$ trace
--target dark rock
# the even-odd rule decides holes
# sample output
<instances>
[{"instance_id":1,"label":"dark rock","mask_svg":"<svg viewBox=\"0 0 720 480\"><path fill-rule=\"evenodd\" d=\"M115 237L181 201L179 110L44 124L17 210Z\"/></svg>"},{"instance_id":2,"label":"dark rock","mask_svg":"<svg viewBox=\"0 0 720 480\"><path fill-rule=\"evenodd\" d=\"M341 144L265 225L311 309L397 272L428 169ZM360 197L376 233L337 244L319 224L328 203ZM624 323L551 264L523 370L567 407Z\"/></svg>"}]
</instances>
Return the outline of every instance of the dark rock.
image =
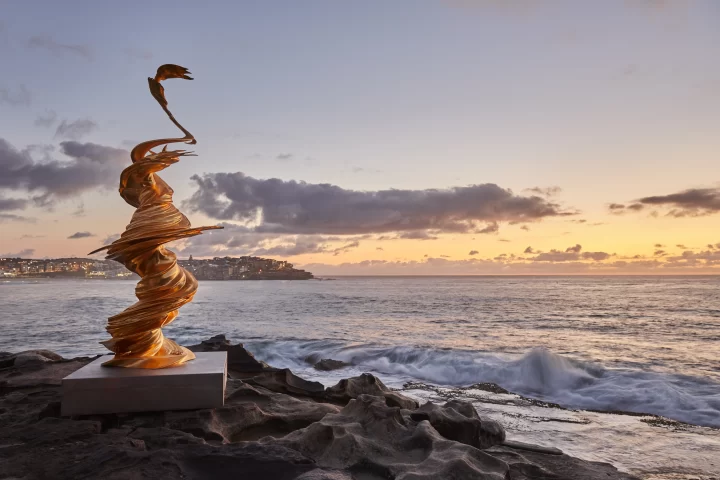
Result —
<instances>
[{"instance_id":1,"label":"dark rock","mask_svg":"<svg viewBox=\"0 0 720 480\"><path fill-rule=\"evenodd\" d=\"M254 440L266 436L281 437L291 432L307 426L319 420L329 413L337 413L340 409L333 405L302 400L288 395L273 392L261 387L252 386L237 380L228 380L225 406L217 409L174 412L165 412L163 424L170 428L190 433L205 440L229 443Z\"/></svg>"},{"instance_id":2,"label":"dark rock","mask_svg":"<svg viewBox=\"0 0 720 480\"><path fill-rule=\"evenodd\" d=\"M365 373L359 376L341 380L334 386L326 388L325 395L329 400L342 404L346 404L352 399L358 398L359 395L370 395L382 397L384 398L388 406L394 406L407 409L417 409L418 403L414 400L392 391L373 375L368 373Z\"/></svg>"},{"instance_id":3,"label":"dark rock","mask_svg":"<svg viewBox=\"0 0 720 480\"><path fill-rule=\"evenodd\" d=\"M195 352L206 352L223 351L227 352L228 357L227 361L229 374L236 373L252 373L261 372L272 368L264 362L257 360L251 353L246 350L242 344L233 345L228 341L224 335L218 335L203 341L200 344L186 347Z\"/></svg>"},{"instance_id":4,"label":"dark rock","mask_svg":"<svg viewBox=\"0 0 720 480\"><path fill-rule=\"evenodd\" d=\"M406 424L399 407L389 407L379 396L361 395L356 399L351 400L339 414L330 414L306 428L292 433L281 439L274 440L264 439L260 442L284 445L315 460L319 467L350 470L355 478L374 478L453 479L460 480L495 479L499 480L508 478L508 465L473 447L445 439L427 422L411 425Z\"/></svg>"},{"instance_id":5,"label":"dark rock","mask_svg":"<svg viewBox=\"0 0 720 480\"><path fill-rule=\"evenodd\" d=\"M50 355L41 355L51 361L16 363L0 370L0 478L51 479L105 478L134 480L139 478L326 480L432 479L575 480L628 480L632 477L618 473L611 465L583 461L538 447L509 442L480 451L471 444L482 446L495 441L500 434L491 430L492 421L481 419L471 405L460 401L417 409L414 401L390 390L371 374L345 380L325 391L317 382L306 382L288 370L264 369L245 381L228 378L225 406L216 409L135 413L81 417L60 417L60 380L92 359L55 360ZM227 342L219 337L205 343L203 348L225 348Z\"/></svg>"},{"instance_id":6,"label":"dark rock","mask_svg":"<svg viewBox=\"0 0 720 480\"><path fill-rule=\"evenodd\" d=\"M485 451L509 464L512 480L638 480L637 477L619 472L610 464L599 462L589 462L565 455L549 454L526 450L520 451L504 446L496 446Z\"/></svg>"},{"instance_id":7,"label":"dark rock","mask_svg":"<svg viewBox=\"0 0 720 480\"><path fill-rule=\"evenodd\" d=\"M448 401L443 407L428 402L409 414L413 421L420 421L427 420L445 438L483 449L502 443L505 439L505 432L502 426L496 421L479 417L472 403L456 400Z\"/></svg>"},{"instance_id":8,"label":"dark rock","mask_svg":"<svg viewBox=\"0 0 720 480\"><path fill-rule=\"evenodd\" d=\"M61 416L61 401L52 401L45 406L38 414L38 418L42 419L48 417L56 417L56 418Z\"/></svg>"},{"instance_id":9,"label":"dark rock","mask_svg":"<svg viewBox=\"0 0 720 480\"><path fill-rule=\"evenodd\" d=\"M331 359L323 359L314 364L314 368L321 371L328 371L340 369L351 365L342 361Z\"/></svg>"},{"instance_id":10,"label":"dark rock","mask_svg":"<svg viewBox=\"0 0 720 480\"><path fill-rule=\"evenodd\" d=\"M244 380L248 384L261 386L275 392L312 397L322 397L325 393L325 389L324 385L318 382L304 380L293 373L288 369L267 371L260 374Z\"/></svg>"},{"instance_id":11,"label":"dark rock","mask_svg":"<svg viewBox=\"0 0 720 480\"><path fill-rule=\"evenodd\" d=\"M0 368L6 368L14 366L19 367L28 365L41 364L48 362L59 361L63 360L63 357L55 353L48 350L29 350L0 357Z\"/></svg>"}]
</instances>

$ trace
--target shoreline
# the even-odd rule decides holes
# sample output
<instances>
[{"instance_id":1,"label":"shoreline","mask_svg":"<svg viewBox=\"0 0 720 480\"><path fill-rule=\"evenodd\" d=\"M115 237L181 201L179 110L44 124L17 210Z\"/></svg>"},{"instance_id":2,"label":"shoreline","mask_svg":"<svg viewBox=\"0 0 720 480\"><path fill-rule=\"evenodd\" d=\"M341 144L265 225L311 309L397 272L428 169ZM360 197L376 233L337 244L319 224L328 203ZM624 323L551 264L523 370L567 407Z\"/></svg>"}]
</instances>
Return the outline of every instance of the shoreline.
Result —
<instances>
[{"instance_id":1,"label":"shoreline","mask_svg":"<svg viewBox=\"0 0 720 480\"><path fill-rule=\"evenodd\" d=\"M241 345L232 345L221 335L190 347L195 351L228 351L228 388L225 407L213 410L71 417L59 417L59 379L93 359L86 356L67 360L47 351L0 355L0 431L0 458L5 457L0 473L38 479L49 464L56 468L79 455L87 455L85 462L54 471L78 478L82 469L97 468L89 478L102 478L107 467L118 472L116 462L130 454L148 459L141 465L129 466L120 471L159 475L163 478L171 478L154 459L170 449L176 461L172 464L188 478L216 478L210 470L200 471L193 467L198 455L231 461L236 474L249 472L258 461L285 473L271 478L295 479L420 478L494 479L523 477L529 471L559 479L636 480L634 476L623 473L606 463L589 462L563 454L552 445L533 445L513 439L507 441L501 424L477 413L470 403L454 399L443 404L420 403L401 392L387 388L377 377L367 374L343 380L331 387L302 379L286 369L277 369L259 361ZM103 463L92 462L93 451L103 453ZM265 413L259 417L245 413L258 408ZM314 432L336 432L322 440ZM46 462L29 462L41 454ZM414 452L418 447L425 452L420 458ZM459 464L453 458L465 458Z\"/></svg>"},{"instance_id":2,"label":"shoreline","mask_svg":"<svg viewBox=\"0 0 720 480\"><path fill-rule=\"evenodd\" d=\"M330 402L336 410L324 412L340 415L350 396L339 402L327 400L324 395L343 384L362 382L359 392L367 391L366 379L373 377L383 389L371 391L376 395L389 396L405 406L430 402L442 408L451 401L473 406L481 418L496 420L507 433L504 443L489 447L488 452L502 458L512 452L539 468L552 468L552 456L563 450L565 462L578 462L586 468L602 468L595 465L615 465L610 472L603 470L602 479L641 479L645 480L686 479L710 480L714 466L700 464L720 451L720 430L672 421L656 415L631 412L596 412L574 409L516 394L493 383L483 383L460 387L442 387L420 382L407 382L400 388L386 388L380 378L367 374L357 376L342 362L326 359L318 360L340 379L335 387L324 388L334 382L322 384L299 376L288 369L274 368L257 358L240 344L232 345L221 335L189 347L197 351L227 351L229 355L229 389L225 399L241 397L234 388L264 389L264 395L283 395L292 397L295 407L305 409L309 400L314 405ZM70 373L69 366L77 368L98 357L80 357L73 359L61 359L50 352L30 353L20 366L11 364L9 354L0 354L0 408L6 412L23 405L25 392L32 392L43 396L43 402L50 395L57 400L43 405L42 410L58 408L59 374L44 376L43 371L61 368L63 375ZM270 440L256 433L231 436L206 433L199 436L208 444L234 446L238 441L277 445L288 435L302 435L301 431L321 421L322 417L300 428L281 429L280 436ZM233 421L242 422L242 416L228 421L226 408L236 409L227 403L221 410L172 413L172 416L213 419L224 418L227 423L223 428L233 430ZM626 448L617 441L629 435L638 439L653 437L654 450L633 441L625 454L607 453L614 445L617 451ZM700 460L686 456L704 441L710 448ZM661 455L667 456L676 466L657 465ZM101 424L118 422L117 416L101 416ZM192 425L180 430L198 436L197 425ZM50 417L65 422L56 411ZM47 411L34 420L46 418ZM596 477L571 476L567 479ZM327 465L315 459L320 468ZM674 476L661 476L662 471ZM284 403L291 398L282 397Z\"/></svg>"}]
</instances>

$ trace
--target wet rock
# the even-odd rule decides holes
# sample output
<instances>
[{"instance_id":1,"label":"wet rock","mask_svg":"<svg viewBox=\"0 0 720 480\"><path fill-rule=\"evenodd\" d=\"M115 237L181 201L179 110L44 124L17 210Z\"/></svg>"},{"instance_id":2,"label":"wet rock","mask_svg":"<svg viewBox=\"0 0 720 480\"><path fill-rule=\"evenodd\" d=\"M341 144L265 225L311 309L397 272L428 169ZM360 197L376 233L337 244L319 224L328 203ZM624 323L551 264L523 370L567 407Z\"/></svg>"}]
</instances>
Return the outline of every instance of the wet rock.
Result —
<instances>
[{"instance_id":1,"label":"wet rock","mask_svg":"<svg viewBox=\"0 0 720 480\"><path fill-rule=\"evenodd\" d=\"M506 440L501 445L514 449L519 450L524 450L539 453L555 455L562 455L563 453L560 449L552 447L546 447L538 445L523 442Z\"/></svg>"},{"instance_id":2,"label":"wet rock","mask_svg":"<svg viewBox=\"0 0 720 480\"><path fill-rule=\"evenodd\" d=\"M244 348L243 344L232 345L230 341L226 339L225 335L217 335L207 340L202 341L200 344L186 347L195 352L210 352L223 351L227 352L228 370L229 374L238 373L242 374L261 372L272 368L264 362L258 360L248 351Z\"/></svg>"},{"instance_id":3,"label":"wet rock","mask_svg":"<svg viewBox=\"0 0 720 480\"><path fill-rule=\"evenodd\" d=\"M351 364L342 361L331 359L323 359L314 364L314 368L321 371L329 371L344 368Z\"/></svg>"},{"instance_id":4,"label":"wet rock","mask_svg":"<svg viewBox=\"0 0 720 480\"><path fill-rule=\"evenodd\" d=\"M372 374L366 373L359 376L341 380L334 386L326 388L325 395L329 400L342 404L346 404L352 399L358 398L361 395L372 395L384 398L388 406L393 406L408 409L415 409L419 406L416 401L391 390Z\"/></svg>"},{"instance_id":5,"label":"wet rock","mask_svg":"<svg viewBox=\"0 0 720 480\"><path fill-rule=\"evenodd\" d=\"M418 421L427 420L443 437L481 449L489 448L494 445L501 444L505 439L505 432L502 426L496 421L479 417L472 403L456 400L452 400L441 406L428 402L410 414L411 420Z\"/></svg>"}]
</instances>

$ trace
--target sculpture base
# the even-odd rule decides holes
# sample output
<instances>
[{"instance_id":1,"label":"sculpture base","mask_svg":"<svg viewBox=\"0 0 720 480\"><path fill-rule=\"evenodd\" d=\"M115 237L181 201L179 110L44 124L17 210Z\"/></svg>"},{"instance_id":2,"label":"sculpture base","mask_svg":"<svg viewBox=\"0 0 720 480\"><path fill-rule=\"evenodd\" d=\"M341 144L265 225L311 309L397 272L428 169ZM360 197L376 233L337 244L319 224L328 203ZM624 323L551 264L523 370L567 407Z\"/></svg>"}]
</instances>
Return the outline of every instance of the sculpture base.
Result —
<instances>
[{"instance_id":1,"label":"sculpture base","mask_svg":"<svg viewBox=\"0 0 720 480\"><path fill-rule=\"evenodd\" d=\"M104 367L101 365L113 356L109 355L101 357L66 377L62 381L62 399L61 412L62 416L105 414L113 413L214 408L223 406L227 373L227 352L202 352L196 354L196 359L177 367L162 369L141 369Z\"/></svg>"}]
</instances>

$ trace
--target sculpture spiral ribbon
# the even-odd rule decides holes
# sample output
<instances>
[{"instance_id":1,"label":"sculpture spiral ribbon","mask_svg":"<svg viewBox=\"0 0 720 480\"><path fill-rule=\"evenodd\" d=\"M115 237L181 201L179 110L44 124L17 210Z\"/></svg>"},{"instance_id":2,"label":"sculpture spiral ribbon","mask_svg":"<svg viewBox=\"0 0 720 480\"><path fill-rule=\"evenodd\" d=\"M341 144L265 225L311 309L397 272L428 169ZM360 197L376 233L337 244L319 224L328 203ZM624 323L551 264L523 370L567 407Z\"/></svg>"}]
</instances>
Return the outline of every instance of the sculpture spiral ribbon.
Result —
<instances>
[{"instance_id":1,"label":"sculpture spiral ribbon","mask_svg":"<svg viewBox=\"0 0 720 480\"><path fill-rule=\"evenodd\" d=\"M142 277L134 290L139 301L116 316L110 317L106 329L113 338L101 343L116 355L102 365L109 366L155 369L176 366L196 358L191 351L164 337L161 328L177 318L179 308L192 300L198 286L197 281L191 273L178 265L175 254L164 247L166 243L200 234L204 230L220 228L215 226L192 228L189 221L172 203L173 190L156 173L179 161L180 157L192 154L182 150L166 151L169 143L196 143L194 136L180 125L168 109L161 81L170 78L180 78L192 80L187 69L176 65L167 64L159 67L155 78L148 78L151 93L175 125L184 133L185 137L152 140L138 144L129 154L133 163L121 173L119 193L126 202L136 208L129 225L118 240L93 252L107 250L107 258L122 263L131 271ZM151 149L165 144L161 152L155 153Z\"/></svg>"}]
</instances>

